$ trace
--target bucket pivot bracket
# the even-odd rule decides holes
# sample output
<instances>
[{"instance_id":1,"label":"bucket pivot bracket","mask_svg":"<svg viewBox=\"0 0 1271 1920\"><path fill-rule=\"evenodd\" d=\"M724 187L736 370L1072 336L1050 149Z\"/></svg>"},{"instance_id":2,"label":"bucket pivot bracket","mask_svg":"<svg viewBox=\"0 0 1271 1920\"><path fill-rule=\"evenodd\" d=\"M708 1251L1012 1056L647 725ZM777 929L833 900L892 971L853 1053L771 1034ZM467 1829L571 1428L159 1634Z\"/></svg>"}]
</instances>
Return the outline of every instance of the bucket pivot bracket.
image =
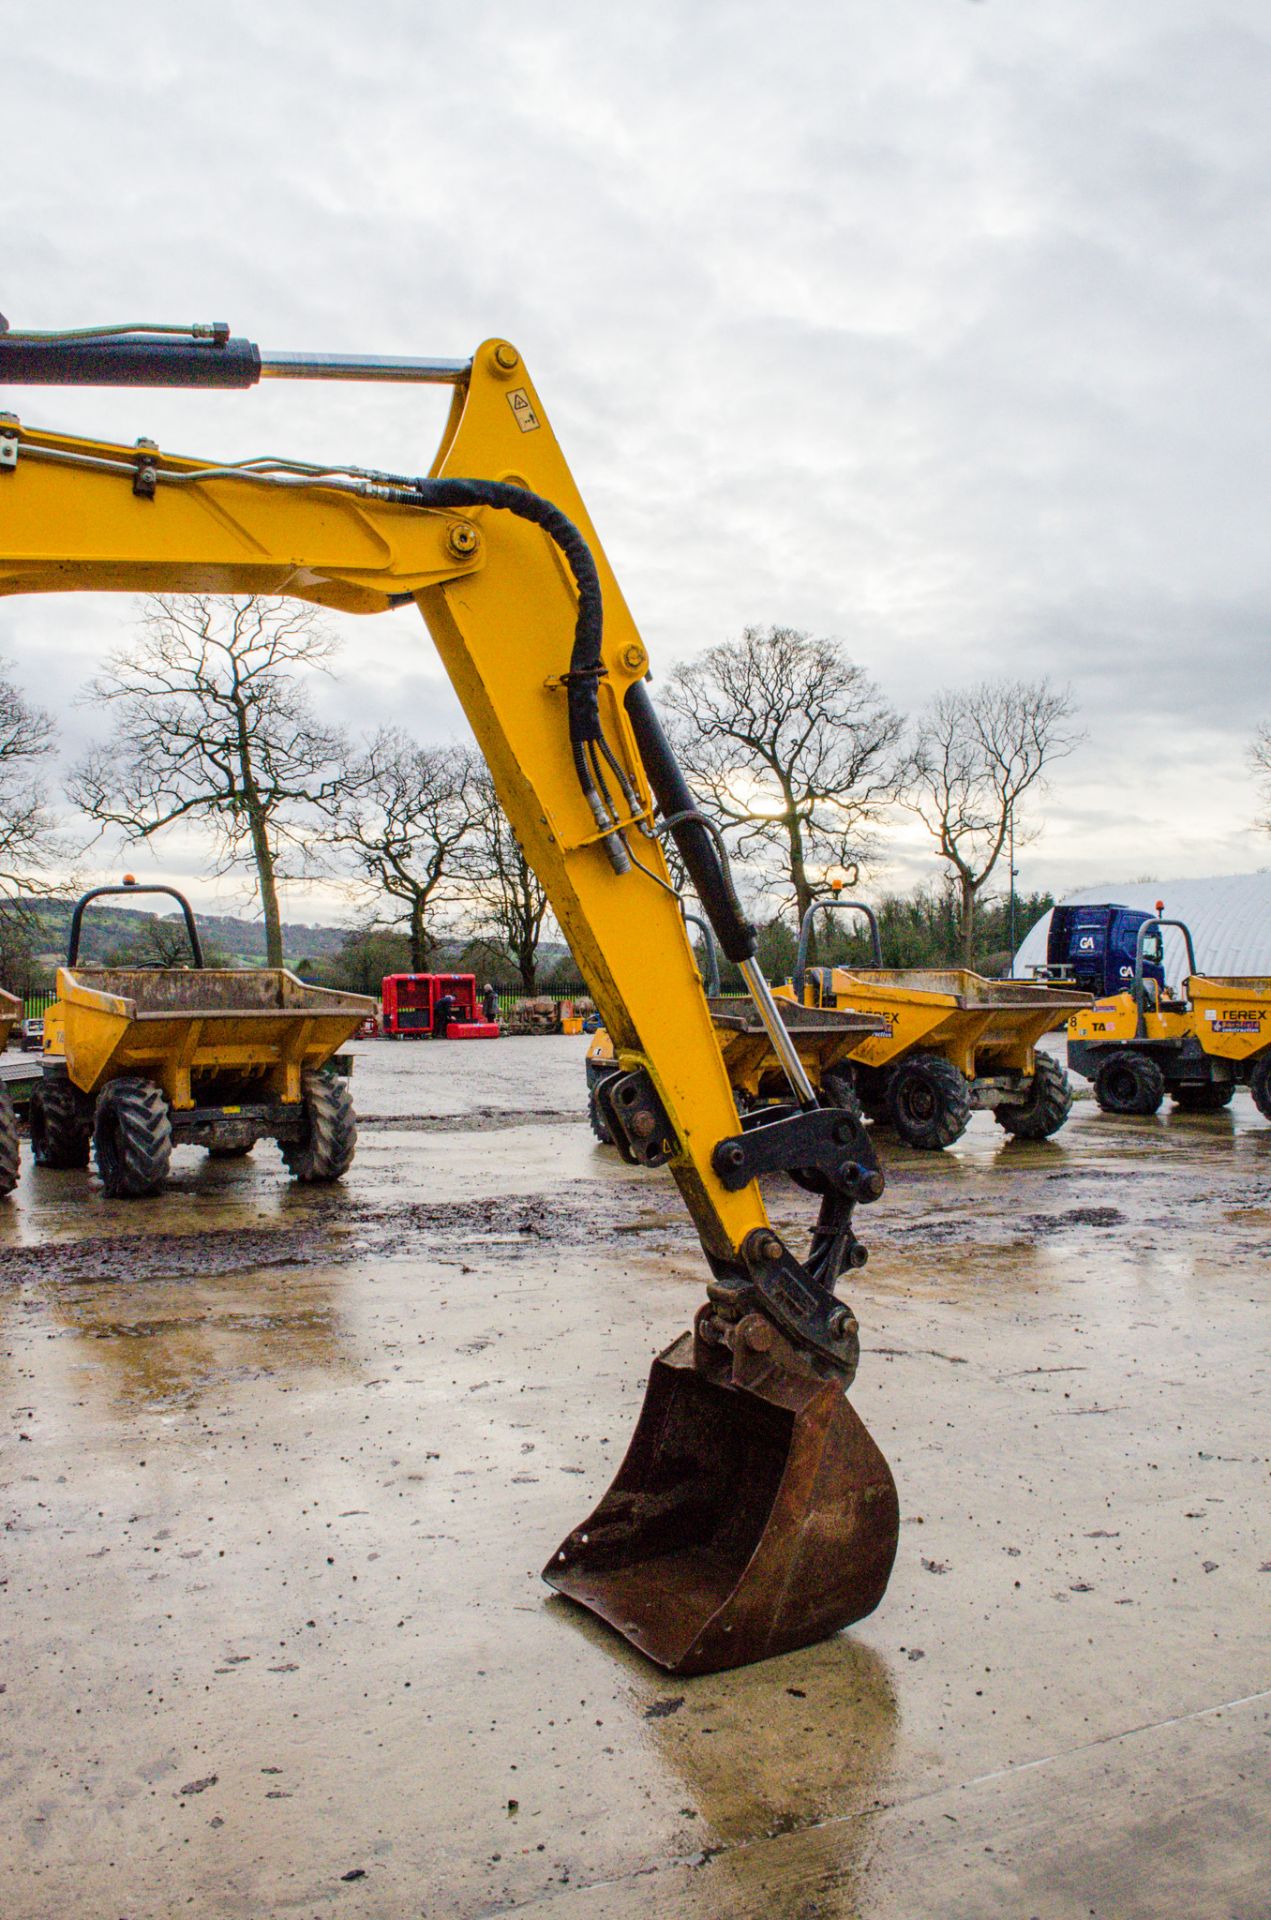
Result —
<instances>
[{"instance_id":1,"label":"bucket pivot bracket","mask_svg":"<svg viewBox=\"0 0 1271 1920\"><path fill-rule=\"evenodd\" d=\"M763 1173L787 1172L814 1191L830 1189L854 1201L870 1201L882 1194L883 1179L867 1134L850 1112L839 1108L803 1108L789 1105L765 1108L746 1116L741 1133L718 1142L711 1161L723 1186L735 1192Z\"/></svg>"},{"instance_id":2,"label":"bucket pivot bracket","mask_svg":"<svg viewBox=\"0 0 1271 1920\"><path fill-rule=\"evenodd\" d=\"M600 1112L619 1151L628 1164L656 1167L663 1165L679 1150L674 1128L648 1071L643 1067L605 1076L597 1085L596 1096Z\"/></svg>"},{"instance_id":3,"label":"bucket pivot bracket","mask_svg":"<svg viewBox=\"0 0 1271 1920\"><path fill-rule=\"evenodd\" d=\"M834 1283L843 1271L862 1267L868 1255L851 1228L855 1204L878 1199L885 1183L861 1120L845 1108L784 1107L747 1115L742 1132L718 1143L712 1161L722 1184L734 1191L760 1174L783 1171L804 1188L819 1195L821 1204L806 1263L799 1262L772 1227L751 1231L739 1249L744 1276L739 1286L720 1273L709 1290L715 1310L726 1321L757 1308L790 1340L850 1383L859 1359L859 1335L855 1314L835 1296Z\"/></svg>"},{"instance_id":4,"label":"bucket pivot bracket","mask_svg":"<svg viewBox=\"0 0 1271 1920\"><path fill-rule=\"evenodd\" d=\"M757 1310L798 1346L816 1357L850 1386L859 1361L859 1329L855 1313L798 1260L771 1228L760 1228L747 1235L740 1249L746 1277L740 1286L723 1279L710 1283L708 1290L718 1329Z\"/></svg>"}]
</instances>

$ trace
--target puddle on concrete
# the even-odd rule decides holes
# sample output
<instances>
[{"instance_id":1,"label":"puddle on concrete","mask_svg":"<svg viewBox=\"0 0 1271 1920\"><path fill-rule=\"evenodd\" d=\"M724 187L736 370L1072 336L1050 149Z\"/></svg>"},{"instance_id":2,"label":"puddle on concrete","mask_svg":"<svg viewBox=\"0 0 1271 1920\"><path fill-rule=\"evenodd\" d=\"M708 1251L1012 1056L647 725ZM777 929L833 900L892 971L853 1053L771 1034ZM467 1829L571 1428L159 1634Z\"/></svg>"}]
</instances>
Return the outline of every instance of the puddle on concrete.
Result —
<instances>
[{"instance_id":1,"label":"puddle on concrete","mask_svg":"<svg viewBox=\"0 0 1271 1920\"><path fill-rule=\"evenodd\" d=\"M1083 1101L1060 1139L1030 1152L979 1116L955 1153L914 1156L880 1136L889 1189L859 1220L872 1260L844 1286L861 1317L864 1352L853 1398L896 1470L904 1515L896 1573L879 1612L847 1636L738 1674L675 1682L541 1586L538 1567L610 1479L633 1425L650 1355L691 1323L705 1269L669 1176L627 1169L563 1115L582 1087L582 1044L547 1041L492 1047L455 1065L444 1049L361 1048L354 1090L373 1118L345 1187L317 1194L289 1187L270 1148L228 1169L184 1158L175 1190L140 1208L106 1203L89 1175L25 1175L0 1224L0 1503L8 1911L96 1920L431 1913L462 1920L519 1910L550 1920L720 1920L909 1920L914 1913L1084 1913L1103 1893L1063 1905L1082 1852L1118 1835L1127 1861L1160 1871L1163 1832L1234 1890L1222 1906L1150 1888L1153 1920L1258 1910L1237 1875L1250 1849L1213 1811L1229 1804L1253 1836L1271 1827L1262 1731L1240 1743L1232 1704L1265 1689L1267 1277L1271 1138L1244 1095L1223 1123L1108 1123ZM774 1215L797 1236L813 1203L774 1183ZM1013 1897L1028 1857L1053 1862L1052 1891Z\"/></svg>"}]
</instances>

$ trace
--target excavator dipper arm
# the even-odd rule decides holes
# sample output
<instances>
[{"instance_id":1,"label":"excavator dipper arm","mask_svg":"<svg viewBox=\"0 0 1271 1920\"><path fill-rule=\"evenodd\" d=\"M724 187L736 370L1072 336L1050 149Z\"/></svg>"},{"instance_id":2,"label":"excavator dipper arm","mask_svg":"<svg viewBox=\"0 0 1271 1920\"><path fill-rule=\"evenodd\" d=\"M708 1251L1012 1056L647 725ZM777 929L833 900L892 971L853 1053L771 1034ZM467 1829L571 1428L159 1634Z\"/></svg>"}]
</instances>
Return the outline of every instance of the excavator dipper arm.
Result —
<instances>
[{"instance_id":1,"label":"excavator dipper arm","mask_svg":"<svg viewBox=\"0 0 1271 1920\"><path fill-rule=\"evenodd\" d=\"M269 356L219 326L198 331L132 329L64 336L0 334L0 387L21 384L248 386L259 376L421 379L454 387L448 425L430 474L418 477L276 459L226 465L39 430L0 413L0 593L107 590L286 595L355 614L419 605L492 774L499 797L601 1011L621 1070L604 1087L613 1135L629 1160L669 1165L693 1217L713 1276L696 1327L658 1359L628 1460L595 1515L561 1546L544 1577L609 1620L652 1657L682 1672L734 1665L820 1637L871 1610L884 1591L896 1542L896 1497L886 1465L844 1396L859 1353L855 1318L833 1293L837 1273L865 1257L850 1228L852 1205L882 1190L868 1139L851 1114L818 1106L754 959L754 934L738 904L714 835L684 784L647 692L648 657L518 352L506 341L487 341L469 362L336 360L301 355ZM726 954L740 965L795 1087L791 1104L741 1125L661 845L672 834ZM822 1197L809 1257L799 1261L769 1224L756 1175L783 1167Z\"/></svg>"}]
</instances>

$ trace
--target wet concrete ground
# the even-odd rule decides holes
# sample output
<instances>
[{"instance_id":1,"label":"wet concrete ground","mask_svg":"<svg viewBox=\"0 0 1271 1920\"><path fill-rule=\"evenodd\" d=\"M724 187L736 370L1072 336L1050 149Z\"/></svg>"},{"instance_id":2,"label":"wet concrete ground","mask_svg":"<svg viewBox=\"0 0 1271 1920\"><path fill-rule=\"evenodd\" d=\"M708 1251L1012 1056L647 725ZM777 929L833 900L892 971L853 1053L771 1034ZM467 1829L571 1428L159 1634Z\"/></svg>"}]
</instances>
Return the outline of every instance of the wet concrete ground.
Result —
<instances>
[{"instance_id":1,"label":"wet concrete ground","mask_svg":"<svg viewBox=\"0 0 1271 1920\"><path fill-rule=\"evenodd\" d=\"M872 1261L850 1284L866 1347L853 1398L894 1466L905 1518L893 1584L874 1617L831 1643L735 1674L672 1682L540 1585L538 1567L604 1487L634 1423L650 1355L691 1321L704 1272L670 1179L627 1169L593 1143L581 1113L582 1041L524 1040L468 1048L361 1046L353 1085L366 1122L351 1179L336 1193L291 1189L271 1146L237 1165L179 1154L174 1189L150 1204L107 1203L89 1175L26 1172L0 1220L0 1813L4 1920L299 1916L689 1920L984 1920L1264 1920L1271 1908L1271 1512L1267 1439L1271 1134L1243 1093L1224 1115L1111 1120L1084 1100L1054 1143L1011 1146L984 1115L952 1154L920 1157L883 1140L889 1191L861 1220ZM775 1189L777 1220L803 1217L788 1188Z\"/></svg>"}]
</instances>

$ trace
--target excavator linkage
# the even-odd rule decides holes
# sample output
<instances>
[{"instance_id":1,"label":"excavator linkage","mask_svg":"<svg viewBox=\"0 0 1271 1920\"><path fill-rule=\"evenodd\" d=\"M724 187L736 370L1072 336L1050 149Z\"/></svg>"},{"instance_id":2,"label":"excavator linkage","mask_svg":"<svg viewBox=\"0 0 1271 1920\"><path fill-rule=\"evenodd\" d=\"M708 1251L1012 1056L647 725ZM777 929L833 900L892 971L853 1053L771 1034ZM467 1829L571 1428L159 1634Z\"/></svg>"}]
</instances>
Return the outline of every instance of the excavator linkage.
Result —
<instances>
[{"instance_id":1,"label":"excavator linkage","mask_svg":"<svg viewBox=\"0 0 1271 1920\"><path fill-rule=\"evenodd\" d=\"M899 1515L896 1489L886 1461L833 1375L827 1377L756 1312L723 1332L708 1306L696 1326L654 1361L640 1418L619 1474L593 1514L564 1541L542 1575L549 1585L595 1612L652 1660L672 1672L692 1675L741 1666L818 1641L871 1613L885 1592L897 1546Z\"/></svg>"},{"instance_id":2,"label":"excavator linkage","mask_svg":"<svg viewBox=\"0 0 1271 1920\"><path fill-rule=\"evenodd\" d=\"M620 1474L590 1519L560 1546L544 1577L666 1668L686 1674L737 1666L818 1640L868 1613L883 1595L897 1544L897 1496L887 1465L846 1398L859 1352L855 1316L835 1295L836 1278L865 1259L850 1225L854 1204L878 1198L883 1182L858 1115L820 1103L757 958L757 934L736 896L720 834L687 787L647 689L648 656L518 351L494 338L467 359L429 360L265 352L218 321L197 326L119 326L49 334L11 333L0 318L0 385L246 388L263 378L414 381L451 388L449 420L429 473L408 475L270 456L229 464L43 430L0 412L0 594L67 590L286 595L356 615L418 605L487 762L503 809L541 882L612 1038L616 1068L600 1088L613 1138L629 1162L669 1168L693 1217L712 1277L694 1329L655 1360L642 1413ZM663 848L669 835L726 957L738 966L793 1100L739 1117ZM768 1221L761 1181L781 1171L822 1200L806 1260L795 1259Z\"/></svg>"}]
</instances>

